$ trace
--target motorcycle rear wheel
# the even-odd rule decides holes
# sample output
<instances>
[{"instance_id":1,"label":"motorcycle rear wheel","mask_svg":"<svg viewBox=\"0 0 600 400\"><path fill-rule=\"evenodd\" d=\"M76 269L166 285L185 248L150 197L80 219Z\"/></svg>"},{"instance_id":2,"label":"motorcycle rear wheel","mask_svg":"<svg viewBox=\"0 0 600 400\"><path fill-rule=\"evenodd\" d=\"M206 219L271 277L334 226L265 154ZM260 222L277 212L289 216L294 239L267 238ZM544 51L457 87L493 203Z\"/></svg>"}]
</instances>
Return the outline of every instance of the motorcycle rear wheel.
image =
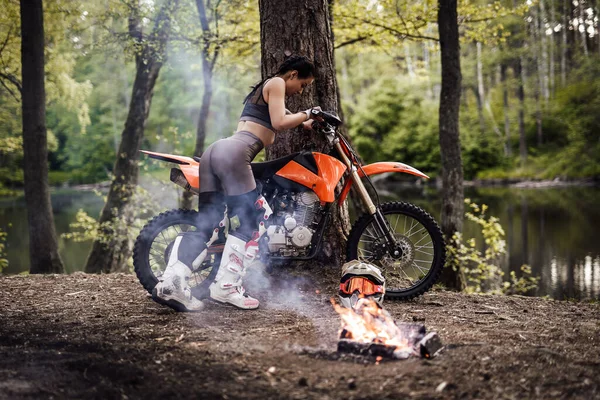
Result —
<instances>
[{"instance_id":1,"label":"motorcycle rear wheel","mask_svg":"<svg viewBox=\"0 0 600 400\"><path fill-rule=\"evenodd\" d=\"M193 210L175 209L160 214L149 221L143 228L137 238L134 246L133 255L134 270L142 286L151 294L160 277L166 268L175 239L180 232L196 231L199 213ZM208 255L205 261L192 275L189 282L195 297L204 298L207 294L207 283L213 281L218 268L212 268L219 265L221 253L213 253Z\"/></svg>"},{"instance_id":2,"label":"motorcycle rear wheel","mask_svg":"<svg viewBox=\"0 0 600 400\"><path fill-rule=\"evenodd\" d=\"M438 225L431 215L422 209L409 203L401 202L382 203L380 209L387 221L397 242L398 256L393 256L383 236L376 232L374 216L365 214L356 221L352 228L347 245L347 261L359 259L373 264L380 268L386 280L386 298L400 300L408 300L421 295L431 288L439 278L445 263L445 245L442 233Z\"/></svg>"}]
</instances>

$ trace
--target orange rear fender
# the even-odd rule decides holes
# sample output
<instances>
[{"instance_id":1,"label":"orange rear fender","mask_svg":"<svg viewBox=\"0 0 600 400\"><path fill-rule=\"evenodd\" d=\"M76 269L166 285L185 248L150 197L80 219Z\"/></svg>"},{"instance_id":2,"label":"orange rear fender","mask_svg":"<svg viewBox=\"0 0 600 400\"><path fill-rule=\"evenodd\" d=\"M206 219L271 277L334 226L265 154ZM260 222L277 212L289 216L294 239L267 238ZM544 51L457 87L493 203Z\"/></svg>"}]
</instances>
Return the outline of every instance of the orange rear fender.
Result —
<instances>
[{"instance_id":1,"label":"orange rear fender","mask_svg":"<svg viewBox=\"0 0 600 400\"><path fill-rule=\"evenodd\" d=\"M359 177L376 175L389 172L396 173L405 173L421 177L425 179L430 179L427 175L415 168L403 163L397 162L376 162L378 163L369 164L362 167L362 170L358 170ZM338 204L341 205L347 196L352 184L352 179L348 179L345 184L343 189L340 195Z\"/></svg>"},{"instance_id":2,"label":"orange rear fender","mask_svg":"<svg viewBox=\"0 0 600 400\"><path fill-rule=\"evenodd\" d=\"M200 183L199 180L199 162L190 157L155 152L143 150L140 150L141 152L146 154L150 157L163 161L178 164L180 168L191 187L199 190Z\"/></svg>"},{"instance_id":3,"label":"orange rear fender","mask_svg":"<svg viewBox=\"0 0 600 400\"><path fill-rule=\"evenodd\" d=\"M190 165L194 165L198 168L199 163L190 157L175 155L165 153L161 153L143 150L139 151L151 157L159 160L173 163L183 165L189 164Z\"/></svg>"}]
</instances>

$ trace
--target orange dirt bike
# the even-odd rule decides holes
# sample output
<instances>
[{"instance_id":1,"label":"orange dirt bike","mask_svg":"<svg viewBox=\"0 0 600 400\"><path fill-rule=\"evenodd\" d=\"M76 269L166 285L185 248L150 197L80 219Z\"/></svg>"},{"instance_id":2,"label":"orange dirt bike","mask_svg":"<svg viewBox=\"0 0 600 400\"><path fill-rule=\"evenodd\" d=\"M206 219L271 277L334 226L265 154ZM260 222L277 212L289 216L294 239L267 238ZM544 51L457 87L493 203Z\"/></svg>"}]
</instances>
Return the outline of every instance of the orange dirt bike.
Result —
<instances>
[{"instance_id":1,"label":"orange dirt bike","mask_svg":"<svg viewBox=\"0 0 600 400\"><path fill-rule=\"evenodd\" d=\"M439 226L429 214L417 206L403 202L380 202L369 176L390 172L405 173L424 178L429 178L417 169L399 162L381 162L364 165L349 143L336 129L343 123L335 114L313 109L314 116L319 118L313 124L313 129L326 137L331 151L327 154L316 152L299 152L271 161L251 164L257 187L269 204L273 213L265 223L266 232L259 241L259 257L265 265L283 263L292 260L308 260L314 257L322 247L324 232L331 219L330 214L344 202L351 188L355 188L363 213L353 224L347 243L347 260L360 259L378 266L386 278L386 298L406 300L422 294L431 288L441 274L445 260L445 245ZM151 292L166 267L174 240L179 233L197 230L196 223L200 215L197 211L177 209L162 213L148 222L139 234L134 247L134 265L137 276L144 287ZM177 164L179 168L172 168L170 180L188 190L198 194L201 184L199 180L199 164L202 159L145 151L141 151L153 158ZM194 272L190 283L197 298L208 296L208 288L217 272L226 232L222 232L221 238L208 247L208 255ZM343 181L342 189L336 193L336 186ZM374 190L368 191L366 184Z\"/></svg>"}]
</instances>

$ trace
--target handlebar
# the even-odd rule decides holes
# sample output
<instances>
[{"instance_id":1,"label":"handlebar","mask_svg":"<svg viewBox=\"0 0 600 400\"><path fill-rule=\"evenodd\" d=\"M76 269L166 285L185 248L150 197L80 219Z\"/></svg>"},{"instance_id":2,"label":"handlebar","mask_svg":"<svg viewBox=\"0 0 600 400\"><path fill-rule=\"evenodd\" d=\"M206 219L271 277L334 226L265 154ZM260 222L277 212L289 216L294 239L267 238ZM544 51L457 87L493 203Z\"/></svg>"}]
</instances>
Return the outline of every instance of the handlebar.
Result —
<instances>
[{"instance_id":1,"label":"handlebar","mask_svg":"<svg viewBox=\"0 0 600 400\"><path fill-rule=\"evenodd\" d=\"M334 113L332 112L328 112L316 109L312 109L310 113L314 116L313 117L321 118L327 123L336 127L340 126L342 123L341 119Z\"/></svg>"}]
</instances>

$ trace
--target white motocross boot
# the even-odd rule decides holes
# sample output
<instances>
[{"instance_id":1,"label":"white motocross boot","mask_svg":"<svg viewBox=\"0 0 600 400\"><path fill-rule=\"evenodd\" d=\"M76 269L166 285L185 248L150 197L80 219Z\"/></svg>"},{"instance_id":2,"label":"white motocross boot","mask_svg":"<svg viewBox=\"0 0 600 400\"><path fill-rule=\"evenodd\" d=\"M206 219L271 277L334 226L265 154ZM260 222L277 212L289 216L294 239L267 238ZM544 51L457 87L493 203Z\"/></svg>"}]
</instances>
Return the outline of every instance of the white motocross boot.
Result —
<instances>
[{"instance_id":1,"label":"white motocross boot","mask_svg":"<svg viewBox=\"0 0 600 400\"><path fill-rule=\"evenodd\" d=\"M214 281L209 288L211 298L219 302L228 303L242 309L257 309L260 302L256 299L247 295L242 285L242 279L246 272L246 267L249 263L245 262L246 254L246 242L230 233L225 244L219 270ZM250 253L247 258L255 259Z\"/></svg>"},{"instance_id":2,"label":"white motocross boot","mask_svg":"<svg viewBox=\"0 0 600 400\"><path fill-rule=\"evenodd\" d=\"M190 312L199 311L204 308L203 302L192 296L190 287L188 281L191 276L192 272L190 268L178 259L178 251L182 238L178 236L175 241L169 260L168 265L164 273L159 279L158 283L153 290L152 295L153 300L159 303L170 307L180 312Z\"/></svg>"}]
</instances>

